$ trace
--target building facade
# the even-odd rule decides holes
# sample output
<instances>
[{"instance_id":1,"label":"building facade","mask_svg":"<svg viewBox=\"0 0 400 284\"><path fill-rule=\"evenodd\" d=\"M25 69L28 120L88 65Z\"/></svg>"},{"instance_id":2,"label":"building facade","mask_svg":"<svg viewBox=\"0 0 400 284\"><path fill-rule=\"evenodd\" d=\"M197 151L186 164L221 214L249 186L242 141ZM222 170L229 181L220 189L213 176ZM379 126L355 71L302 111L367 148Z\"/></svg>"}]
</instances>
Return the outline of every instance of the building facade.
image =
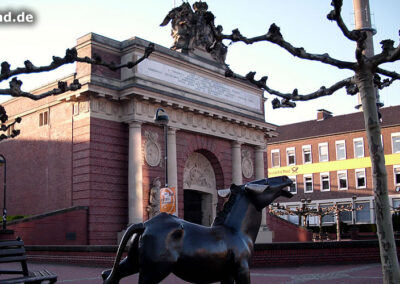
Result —
<instances>
[{"instance_id":1,"label":"building facade","mask_svg":"<svg viewBox=\"0 0 400 284\"><path fill-rule=\"evenodd\" d=\"M267 172L265 152L266 139L275 135L276 126L264 122L264 101L262 91L246 83L225 77L223 65L204 53L185 54L156 45L150 57L132 69L124 69L115 72L103 67L81 63L76 64L76 73L62 80L71 81L76 77L82 85L82 89L37 101L16 98L4 103L11 122L17 117L22 117L22 122L15 126L22 131L18 138L5 140L0 143L0 151L7 159L7 199L8 215L35 215L75 208L84 209L85 223L77 229L72 225L80 221L63 220L63 224L71 224L71 228L65 228L66 236L60 236L54 244L116 244L118 234L129 224L146 221L149 217L148 207L151 189L158 178L164 186L167 166L168 186L175 188L175 214L180 217L195 220L204 225L210 225L215 215L219 200L215 190L228 187L232 183L240 184L255 179L266 177ZM120 42L95 34L88 34L78 39L76 48L80 57L101 56L105 61L119 63L133 61L142 56L149 43L139 37ZM170 116L166 131L154 121L155 113L160 107ZM57 81L32 92L38 94L56 87ZM54 223L54 230L60 230L60 224ZM86 225L87 231L82 231Z\"/></svg>"},{"instance_id":2,"label":"building facade","mask_svg":"<svg viewBox=\"0 0 400 284\"><path fill-rule=\"evenodd\" d=\"M338 116L333 116L329 111L319 110L316 120L297 123L278 127L277 131L279 135L268 141L268 176L287 175L294 181L291 191L295 196L288 202L281 201L283 205L293 209L302 206L302 202L306 201L307 206L312 208L325 207L331 207L335 204L346 205L350 208L360 210L344 211L340 213L340 220L349 224L375 224L374 209L373 184L371 166L363 116L361 112ZM382 116L381 128L388 182L389 197L393 208L398 208L400 204L400 116L400 106L394 106L379 109ZM322 219L323 225L328 225L337 222L332 214ZM318 217L309 216L308 222L310 226L319 225ZM296 216L286 216L285 218L296 224L300 219Z\"/></svg>"}]
</instances>

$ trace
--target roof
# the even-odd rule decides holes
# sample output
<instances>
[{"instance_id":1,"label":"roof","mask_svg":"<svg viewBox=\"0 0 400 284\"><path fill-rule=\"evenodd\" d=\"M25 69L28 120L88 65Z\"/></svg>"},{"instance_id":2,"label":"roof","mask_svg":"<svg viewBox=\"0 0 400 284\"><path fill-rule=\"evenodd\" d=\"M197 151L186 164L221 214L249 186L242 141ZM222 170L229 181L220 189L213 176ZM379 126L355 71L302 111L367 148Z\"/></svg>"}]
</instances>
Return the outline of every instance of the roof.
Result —
<instances>
[{"instance_id":1,"label":"roof","mask_svg":"<svg viewBox=\"0 0 400 284\"><path fill-rule=\"evenodd\" d=\"M357 112L349 114L334 116L321 121L314 120L279 126L276 130L279 136L268 139L268 144L272 144L287 141L303 139L315 137L324 136L357 131L363 131L365 128L363 114L362 112ZM396 125L400 125L400 105L394 106L379 109L382 116L381 128Z\"/></svg>"}]
</instances>

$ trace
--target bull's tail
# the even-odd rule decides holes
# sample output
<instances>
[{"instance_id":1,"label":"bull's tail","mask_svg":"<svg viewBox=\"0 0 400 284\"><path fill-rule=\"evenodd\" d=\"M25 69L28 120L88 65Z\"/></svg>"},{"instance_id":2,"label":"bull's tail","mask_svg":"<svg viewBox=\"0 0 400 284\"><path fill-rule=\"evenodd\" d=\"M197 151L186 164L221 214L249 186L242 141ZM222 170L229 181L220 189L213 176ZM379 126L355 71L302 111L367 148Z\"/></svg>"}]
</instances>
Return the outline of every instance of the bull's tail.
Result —
<instances>
[{"instance_id":1,"label":"bull's tail","mask_svg":"<svg viewBox=\"0 0 400 284\"><path fill-rule=\"evenodd\" d=\"M116 283L120 282L116 274L118 274L118 266L120 262L123 253L128 242L134 234L142 234L145 228L144 223L139 223L137 224L133 224L128 227L123 236L119 245L116 257L114 262L113 267L109 275L105 275L106 279L104 280L104 284L109 284Z\"/></svg>"}]
</instances>

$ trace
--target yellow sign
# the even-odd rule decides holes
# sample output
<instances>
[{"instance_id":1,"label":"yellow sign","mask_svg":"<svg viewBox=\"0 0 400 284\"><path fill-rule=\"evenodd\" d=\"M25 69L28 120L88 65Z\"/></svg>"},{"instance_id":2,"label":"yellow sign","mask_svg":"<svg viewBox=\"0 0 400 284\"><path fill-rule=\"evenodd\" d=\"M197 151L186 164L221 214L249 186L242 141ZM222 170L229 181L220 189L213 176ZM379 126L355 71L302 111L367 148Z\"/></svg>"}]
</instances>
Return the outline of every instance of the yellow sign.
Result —
<instances>
[{"instance_id":1,"label":"yellow sign","mask_svg":"<svg viewBox=\"0 0 400 284\"><path fill-rule=\"evenodd\" d=\"M164 213L174 214L176 211L176 192L174 187L170 187L172 188L164 188L160 189L160 212L166 212Z\"/></svg>"},{"instance_id":2,"label":"yellow sign","mask_svg":"<svg viewBox=\"0 0 400 284\"><path fill-rule=\"evenodd\" d=\"M268 177L272 177L279 176L283 175L292 176L300 174L306 174L326 172L344 170L362 168L367 168L371 167L370 157L361 158L344 160L326 162L297 165L275 168L268 168ZM391 154L389 155L385 155L385 165L395 165L400 164L400 154Z\"/></svg>"}]
</instances>

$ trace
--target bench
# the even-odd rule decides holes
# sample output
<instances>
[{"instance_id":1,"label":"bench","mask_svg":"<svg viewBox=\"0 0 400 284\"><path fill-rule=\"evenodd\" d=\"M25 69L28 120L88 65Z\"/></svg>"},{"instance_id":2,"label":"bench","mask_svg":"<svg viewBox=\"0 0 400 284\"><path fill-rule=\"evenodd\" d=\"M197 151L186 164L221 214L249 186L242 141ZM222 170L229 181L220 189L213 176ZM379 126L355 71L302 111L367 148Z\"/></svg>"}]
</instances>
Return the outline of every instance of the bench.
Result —
<instances>
[{"instance_id":1,"label":"bench","mask_svg":"<svg viewBox=\"0 0 400 284\"><path fill-rule=\"evenodd\" d=\"M24 243L19 237L15 240L0 240L0 263L20 263L22 269L18 270L12 270L0 269L0 275L16 275L19 277L4 279L0 278L0 284L17 283L41 283L45 281L49 283L55 283L57 280L57 275L53 273L46 270L36 271L29 271L27 264L27 258Z\"/></svg>"}]
</instances>

